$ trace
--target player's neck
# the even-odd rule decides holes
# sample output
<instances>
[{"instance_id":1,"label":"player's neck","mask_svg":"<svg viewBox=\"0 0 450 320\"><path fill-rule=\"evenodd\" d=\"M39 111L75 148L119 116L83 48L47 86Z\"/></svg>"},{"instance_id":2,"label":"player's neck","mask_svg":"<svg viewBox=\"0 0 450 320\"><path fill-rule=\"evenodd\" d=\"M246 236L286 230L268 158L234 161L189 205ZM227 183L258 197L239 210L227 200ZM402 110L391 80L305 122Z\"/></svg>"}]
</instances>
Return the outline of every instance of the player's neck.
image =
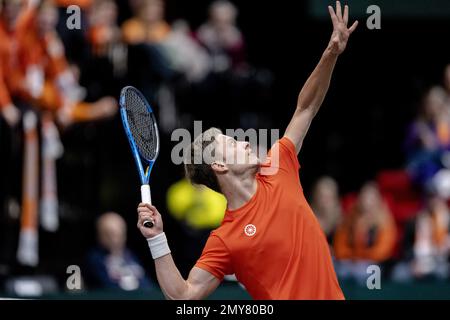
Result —
<instances>
[{"instance_id":1,"label":"player's neck","mask_svg":"<svg viewBox=\"0 0 450 320\"><path fill-rule=\"evenodd\" d=\"M236 176L228 175L221 177L220 185L222 190L222 192L227 200L227 210L235 210L241 207L250 200L257 190L257 182L255 172L251 171L245 174L240 176Z\"/></svg>"}]
</instances>

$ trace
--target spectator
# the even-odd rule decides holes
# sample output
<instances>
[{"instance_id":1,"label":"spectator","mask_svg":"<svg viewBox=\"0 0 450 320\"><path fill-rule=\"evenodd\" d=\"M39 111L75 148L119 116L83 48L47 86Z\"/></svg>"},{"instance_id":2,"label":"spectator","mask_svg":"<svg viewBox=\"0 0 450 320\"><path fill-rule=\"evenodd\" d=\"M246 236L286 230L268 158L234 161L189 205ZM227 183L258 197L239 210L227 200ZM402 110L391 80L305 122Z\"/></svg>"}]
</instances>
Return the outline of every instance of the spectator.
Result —
<instances>
[{"instance_id":1,"label":"spectator","mask_svg":"<svg viewBox=\"0 0 450 320\"><path fill-rule=\"evenodd\" d=\"M217 101L218 95L224 106L219 106L230 110L230 118L223 121L229 125L237 123L244 128L254 127L266 121L261 116L260 110L270 104L273 80L271 72L264 69L256 68L247 62L245 40L242 33L237 25L238 10L234 4L225 0L213 1L209 8L208 20L197 29L196 38L209 52L212 62L212 75L207 78L207 82L202 91L211 92L211 100ZM208 115L209 110L202 110L202 113ZM205 105L207 109L213 103L209 102ZM242 112L243 108L248 112Z\"/></svg>"},{"instance_id":2,"label":"spectator","mask_svg":"<svg viewBox=\"0 0 450 320\"><path fill-rule=\"evenodd\" d=\"M209 20L199 28L197 32L197 37L201 44L205 46L208 50L213 59L214 71L221 72L231 69L236 70L243 66L245 61L245 51L244 40L242 34L236 25L236 20L238 12L236 7L229 1L220 0L212 3L209 9Z\"/></svg>"},{"instance_id":3,"label":"spectator","mask_svg":"<svg viewBox=\"0 0 450 320\"><path fill-rule=\"evenodd\" d=\"M1 114L5 120L10 126L14 126L19 121L20 115L19 111L15 105L13 104L8 85L8 80L6 76L10 67L10 61L11 47L9 42L9 38L4 29L2 24L0 24L0 108ZM2 5L0 2L0 15L2 15Z\"/></svg>"},{"instance_id":4,"label":"spectator","mask_svg":"<svg viewBox=\"0 0 450 320\"><path fill-rule=\"evenodd\" d=\"M311 206L326 236L329 243L331 244L337 226L340 222L342 214L342 210L338 192L338 186L335 180L330 177L326 176L320 178L316 183L313 190Z\"/></svg>"},{"instance_id":5,"label":"spectator","mask_svg":"<svg viewBox=\"0 0 450 320\"><path fill-rule=\"evenodd\" d=\"M56 28L66 50L66 55L69 61L81 66L86 59L88 54L86 36L86 31L88 28L87 17L95 0L53 0L53 3L56 7L60 18ZM67 22L69 17L71 17L71 23L75 22L80 24L80 28L68 28ZM80 9L75 11L73 10L74 6ZM74 14L77 14L76 21L75 18Z\"/></svg>"},{"instance_id":6,"label":"spectator","mask_svg":"<svg viewBox=\"0 0 450 320\"><path fill-rule=\"evenodd\" d=\"M164 1L160 0L141 0L131 4L134 11L134 17L127 20L122 24L122 35L123 39L128 46L128 76L132 84L141 89L144 95L152 102L158 101L158 94L162 86L169 83L174 76L174 72L171 67L169 60L163 49L162 44L168 38L171 28L164 18ZM167 131L164 121L160 121L162 131ZM172 110L173 106L169 105L161 110Z\"/></svg>"},{"instance_id":7,"label":"spectator","mask_svg":"<svg viewBox=\"0 0 450 320\"><path fill-rule=\"evenodd\" d=\"M126 224L122 217L116 213L112 212L108 212L100 216L97 222L98 247L92 249L89 253L87 259L87 264L88 272L86 280L91 287L100 288L129 290L146 289L150 288L150 282L148 278L145 274L144 270L136 256L126 247Z\"/></svg>"},{"instance_id":8,"label":"spectator","mask_svg":"<svg viewBox=\"0 0 450 320\"><path fill-rule=\"evenodd\" d=\"M132 18L124 22L122 26L122 30L124 39L128 44L154 43L160 43L168 37L170 30L170 26L164 19L164 0L143 0L135 6L139 9L135 11L135 17Z\"/></svg>"},{"instance_id":9,"label":"spectator","mask_svg":"<svg viewBox=\"0 0 450 320\"><path fill-rule=\"evenodd\" d=\"M124 84L127 73L128 54L127 45L123 43L121 30L117 23L118 15L118 8L116 3L112 0L97 0L93 2L89 15L89 25L87 35L87 39L90 45L91 52L90 59L84 60L80 82L87 88L89 98L95 100L108 95L117 96Z\"/></svg>"},{"instance_id":10,"label":"spectator","mask_svg":"<svg viewBox=\"0 0 450 320\"><path fill-rule=\"evenodd\" d=\"M438 172L446 165L445 157L450 149L450 122L449 111L445 106L446 92L440 87L433 87L425 95L422 105L422 111L410 127L408 133L405 145L407 152L407 168L414 182L425 190L433 192L439 187L433 179Z\"/></svg>"},{"instance_id":11,"label":"spectator","mask_svg":"<svg viewBox=\"0 0 450 320\"><path fill-rule=\"evenodd\" d=\"M105 97L94 103L87 103L83 101L85 95L84 90L78 83L78 75L79 71L76 66L69 66L65 56L65 50L56 31L56 25L58 18L58 12L52 1L44 0L40 6L33 21L34 25L33 31L27 33L21 45L21 55L25 63L26 97L41 109L50 110L55 114L62 125L68 125L75 121L85 121L108 117L114 115L117 110L117 103L113 97Z\"/></svg>"},{"instance_id":12,"label":"spectator","mask_svg":"<svg viewBox=\"0 0 450 320\"><path fill-rule=\"evenodd\" d=\"M192 36L192 33L187 22L183 20L178 20L173 25L172 30L166 40L164 41L163 46L173 69L184 76L187 81L191 83L197 83L203 81L207 76L211 70L212 61L204 48L198 44Z\"/></svg>"},{"instance_id":13,"label":"spectator","mask_svg":"<svg viewBox=\"0 0 450 320\"><path fill-rule=\"evenodd\" d=\"M416 217L409 222L406 227L404 241L404 254L401 262L398 263L393 274L393 279L397 281L409 281L413 279L440 279L447 278L449 274L449 264L448 260L450 252L450 216L449 209L445 201L440 197L436 195L428 195L425 208L419 212Z\"/></svg>"},{"instance_id":14,"label":"spectator","mask_svg":"<svg viewBox=\"0 0 450 320\"><path fill-rule=\"evenodd\" d=\"M113 46L121 40L121 31L117 24L117 4L112 0L98 0L93 3L92 10L90 11L89 22L89 30L88 35L94 55L99 56L105 56L112 45Z\"/></svg>"},{"instance_id":15,"label":"spectator","mask_svg":"<svg viewBox=\"0 0 450 320\"><path fill-rule=\"evenodd\" d=\"M20 43L30 26L32 16L31 15L39 1L32 1L12 0L6 2L0 1L0 110L3 117L10 126L14 126L20 119L20 113L14 102L14 98L20 91L24 77L21 62L18 56L18 47L15 43Z\"/></svg>"},{"instance_id":16,"label":"spectator","mask_svg":"<svg viewBox=\"0 0 450 320\"><path fill-rule=\"evenodd\" d=\"M396 243L396 226L387 205L383 199L376 184L370 182L364 185L359 194L356 202L336 231L333 245L336 259L340 260L336 263L336 269L339 276L343 278L354 277L358 280L366 279L366 271L368 265L376 263L378 264L386 261L392 257L394 247Z\"/></svg>"}]
</instances>

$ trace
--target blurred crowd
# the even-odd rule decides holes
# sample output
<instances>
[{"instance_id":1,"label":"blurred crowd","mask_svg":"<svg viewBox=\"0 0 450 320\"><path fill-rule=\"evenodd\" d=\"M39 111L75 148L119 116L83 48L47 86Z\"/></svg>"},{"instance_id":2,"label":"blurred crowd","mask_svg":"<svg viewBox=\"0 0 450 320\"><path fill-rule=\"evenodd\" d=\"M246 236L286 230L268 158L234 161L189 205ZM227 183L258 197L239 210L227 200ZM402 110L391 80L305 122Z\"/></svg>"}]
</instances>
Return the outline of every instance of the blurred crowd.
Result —
<instances>
[{"instance_id":1,"label":"blurred crowd","mask_svg":"<svg viewBox=\"0 0 450 320\"><path fill-rule=\"evenodd\" d=\"M84 211L93 211L98 205L88 209L80 196L73 195L74 207L79 207L78 211L60 202L60 193L67 197L69 188L57 182L70 175L57 169L71 170L66 166L61 165L60 158L66 163L80 161L83 167L98 155L94 149L89 149L90 156L86 157L76 146L76 140L86 148L92 148L86 135L81 135L72 129L85 125L89 128L96 128L107 122L117 125L118 97L122 86L132 85L141 90L156 111L162 141L169 141L173 129L181 127L191 129L194 118L214 122L218 108L227 108L220 123L224 126L256 127L262 125L263 117L257 112L260 105L268 102L273 82L271 73L248 63L245 39L237 24L238 11L235 5L225 0L212 1L205 11L206 20L193 30L185 19L167 20L165 0L0 0L0 132L1 166L9 168L3 175L0 182L0 243L0 282L20 266L35 268L47 261L40 261L40 231L56 233L61 225L61 212L68 216ZM97 218L98 245L86 256L86 286L91 287L119 287L125 289L150 286L139 264L138 259L124 247L125 238L124 225L118 214L109 212L101 219L98 213L85 219L93 221ZM197 211L197 218L208 207L211 216L203 215L203 222L191 217L193 226L207 228L218 224L224 207L224 199L204 189L200 196L185 183L181 182L169 190L168 197L182 198L187 200L169 208L180 217L190 217L184 210ZM71 183L77 185L91 183L75 172ZM246 103L246 112L237 112ZM94 190L95 186L83 185ZM96 190L98 197L102 191Z\"/></svg>"},{"instance_id":2,"label":"blurred crowd","mask_svg":"<svg viewBox=\"0 0 450 320\"><path fill-rule=\"evenodd\" d=\"M424 280L440 280L449 279L450 273L450 110L450 64L444 70L443 84L432 87L425 91L416 118L407 129L404 146L406 158L405 168L398 170L387 170L379 172L375 180L366 182L358 192L340 195L338 184L333 178L326 176L319 179L313 188L310 201L313 209L328 239L335 261L336 270L340 279L351 279L364 285L367 278L367 267L373 264L381 266L383 276L394 281L405 282Z\"/></svg>"}]
</instances>

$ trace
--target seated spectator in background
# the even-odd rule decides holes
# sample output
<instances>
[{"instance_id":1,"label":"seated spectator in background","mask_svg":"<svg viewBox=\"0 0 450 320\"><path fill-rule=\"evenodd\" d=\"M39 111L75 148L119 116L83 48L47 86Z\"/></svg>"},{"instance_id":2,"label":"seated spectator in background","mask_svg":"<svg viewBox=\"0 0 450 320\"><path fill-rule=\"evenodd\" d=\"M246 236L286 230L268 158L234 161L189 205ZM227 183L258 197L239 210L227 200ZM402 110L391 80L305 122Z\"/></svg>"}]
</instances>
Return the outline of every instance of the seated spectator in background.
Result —
<instances>
[{"instance_id":1,"label":"seated spectator in background","mask_svg":"<svg viewBox=\"0 0 450 320\"><path fill-rule=\"evenodd\" d=\"M163 49L173 69L180 74L190 83L198 83L204 80L210 72L212 67L212 60L204 48L192 37L192 33L187 22L183 20L179 20L174 22L170 33L166 40L162 43Z\"/></svg>"},{"instance_id":2,"label":"seated spectator in background","mask_svg":"<svg viewBox=\"0 0 450 320\"><path fill-rule=\"evenodd\" d=\"M216 107L229 109L229 115L224 119L224 123L234 126L237 122L241 128L250 128L255 127L264 122L260 110L271 104L270 100L272 91L273 77L270 71L252 66L247 60L245 41L243 34L237 24L238 9L232 2L224 0L213 1L209 8L208 20L197 29L195 37L208 52L211 60L211 72L202 91L212 93L210 98L217 106L217 101L221 100L222 105ZM201 112L205 118L213 118L215 115L208 116L210 101Z\"/></svg>"},{"instance_id":3,"label":"seated spectator in background","mask_svg":"<svg viewBox=\"0 0 450 320\"><path fill-rule=\"evenodd\" d=\"M338 186L335 180L330 177L326 176L319 179L314 186L312 197L311 206L328 240L329 244L332 244L333 237L336 229L341 220L342 212L341 204L338 191Z\"/></svg>"},{"instance_id":4,"label":"seated spectator in background","mask_svg":"<svg viewBox=\"0 0 450 320\"><path fill-rule=\"evenodd\" d=\"M163 42L167 40L171 31L171 27L165 20L165 5L163 0L141 0L131 4L135 16L127 20L122 25L122 37L124 41L128 46L128 77L132 80L132 84L141 89L143 93L149 100L157 105L162 104L157 102L159 90L165 85L171 81L175 75L171 67L169 59L162 46ZM159 119L160 127L163 132L167 131L166 124L164 119ZM161 110L172 110L168 113L175 113L174 107L170 104L161 108Z\"/></svg>"},{"instance_id":5,"label":"seated spectator in background","mask_svg":"<svg viewBox=\"0 0 450 320\"><path fill-rule=\"evenodd\" d=\"M209 9L209 17L207 22L198 29L196 36L200 43L207 48L213 60L213 67L215 72L222 72L231 69L236 70L244 66L245 62L245 49L244 40L241 32L236 25L236 20L238 12L236 7L230 1L220 0L212 3Z\"/></svg>"},{"instance_id":6,"label":"seated spectator in background","mask_svg":"<svg viewBox=\"0 0 450 320\"><path fill-rule=\"evenodd\" d=\"M31 13L36 7L39 1L32 1L14 0L6 1L2 0L0 3L0 107L1 115L10 126L17 124L21 117L20 112L14 103L14 96L18 93L23 81L23 69L20 63L18 48L17 43L19 45L30 26Z\"/></svg>"},{"instance_id":7,"label":"seated spectator in background","mask_svg":"<svg viewBox=\"0 0 450 320\"><path fill-rule=\"evenodd\" d=\"M97 288L130 290L145 289L150 288L150 283L141 264L132 252L126 248L126 224L122 217L116 213L112 212L108 212L100 216L97 222L97 233L99 246L91 250L87 258L87 267L88 271L86 279L90 287Z\"/></svg>"},{"instance_id":8,"label":"seated spectator in background","mask_svg":"<svg viewBox=\"0 0 450 320\"><path fill-rule=\"evenodd\" d=\"M86 34L91 53L88 60L84 61L82 77L80 81L88 89L89 97L94 100L107 95L118 96L121 88L126 81L126 77L128 70L128 53L127 46L122 40L122 34L117 22L118 18L118 8L115 0L95 0L88 15L88 30Z\"/></svg>"},{"instance_id":9,"label":"seated spectator in background","mask_svg":"<svg viewBox=\"0 0 450 320\"><path fill-rule=\"evenodd\" d=\"M8 125L13 126L17 124L20 118L20 113L16 106L13 104L11 96L9 91L7 74L9 74L10 65L11 59L10 61L12 50L10 40L6 31L3 23L0 23L0 111L2 116L8 124ZM3 4L0 0L0 16L3 17Z\"/></svg>"},{"instance_id":10,"label":"seated spectator in background","mask_svg":"<svg viewBox=\"0 0 450 320\"><path fill-rule=\"evenodd\" d=\"M168 37L171 29L169 24L164 19L164 0L141 0L136 6L135 17L131 18L123 23L122 27L123 37L128 44L153 43L160 43Z\"/></svg>"},{"instance_id":11,"label":"seated spectator in background","mask_svg":"<svg viewBox=\"0 0 450 320\"><path fill-rule=\"evenodd\" d=\"M447 203L440 197L436 195L428 196L425 208L419 212L415 218L406 225L403 244L403 248L404 255L402 260L395 268L395 272L393 272L393 280L400 281L409 281L413 279L439 279L448 278L450 265L448 260L450 252L450 213Z\"/></svg>"},{"instance_id":12,"label":"seated spectator in background","mask_svg":"<svg viewBox=\"0 0 450 320\"><path fill-rule=\"evenodd\" d=\"M375 183L369 182L363 186L358 196L357 201L347 214L342 222L337 229L335 234L333 246L336 259L338 260L336 264L336 271L341 278L349 278L353 277L358 281L362 281L367 278L367 266L373 264L379 264L386 261L392 257L394 248L396 243L396 226L392 216Z\"/></svg>"},{"instance_id":13,"label":"seated spectator in background","mask_svg":"<svg viewBox=\"0 0 450 320\"><path fill-rule=\"evenodd\" d=\"M450 147L450 121L449 110L446 104L446 92L440 87L432 87L426 94L423 100L421 111L417 118L410 127L405 144L407 153L407 168L414 182L428 192L434 192L444 185L434 182L435 175L445 168L449 169L450 165L448 158ZM450 190L442 190L442 192L450 194Z\"/></svg>"},{"instance_id":14,"label":"seated spectator in background","mask_svg":"<svg viewBox=\"0 0 450 320\"><path fill-rule=\"evenodd\" d=\"M54 3L57 8L60 18L57 24L57 30L62 42L63 42L66 49L66 55L71 62L81 66L87 57L88 52L87 47L86 34L86 30L88 30L87 16L95 0L53 0ZM68 28L67 26L68 18L72 16L76 12L66 10L72 6L76 6L81 9L80 14L76 21L73 20L69 22L76 22L81 24L80 28Z\"/></svg>"},{"instance_id":15,"label":"seated spectator in background","mask_svg":"<svg viewBox=\"0 0 450 320\"><path fill-rule=\"evenodd\" d=\"M89 26L88 37L92 47L93 54L97 56L102 56L107 55L110 48L121 41L121 31L117 23L117 4L112 0L95 0L89 15Z\"/></svg>"}]
</instances>

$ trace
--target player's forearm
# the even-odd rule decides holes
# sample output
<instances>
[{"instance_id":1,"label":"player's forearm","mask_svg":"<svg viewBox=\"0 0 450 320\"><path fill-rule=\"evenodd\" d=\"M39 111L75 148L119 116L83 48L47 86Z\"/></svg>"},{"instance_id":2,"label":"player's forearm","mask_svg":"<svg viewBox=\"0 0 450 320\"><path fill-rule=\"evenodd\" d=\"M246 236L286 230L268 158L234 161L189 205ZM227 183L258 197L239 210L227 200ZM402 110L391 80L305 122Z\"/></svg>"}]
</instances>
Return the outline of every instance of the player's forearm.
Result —
<instances>
[{"instance_id":1,"label":"player's forearm","mask_svg":"<svg viewBox=\"0 0 450 320\"><path fill-rule=\"evenodd\" d=\"M184 280L174 262L171 253L155 260L155 265L157 277L160 286L166 298L171 300L190 299L189 294L189 286L188 281Z\"/></svg>"},{"instance_id":2,"label":"player's forearm","mask_svg":"<svg viewBox=\"0 0 450 320\"><path fill-rule=\"evenodd\" d=\"M329 87L333 70L337 60L338 55L331 52L331 50L327 47L316 67L304 85L298 97L297 108L303 111L306 110L310 111L314 114L316 114L320 107L324 99Z\"/></svg>"}]
</instances>

